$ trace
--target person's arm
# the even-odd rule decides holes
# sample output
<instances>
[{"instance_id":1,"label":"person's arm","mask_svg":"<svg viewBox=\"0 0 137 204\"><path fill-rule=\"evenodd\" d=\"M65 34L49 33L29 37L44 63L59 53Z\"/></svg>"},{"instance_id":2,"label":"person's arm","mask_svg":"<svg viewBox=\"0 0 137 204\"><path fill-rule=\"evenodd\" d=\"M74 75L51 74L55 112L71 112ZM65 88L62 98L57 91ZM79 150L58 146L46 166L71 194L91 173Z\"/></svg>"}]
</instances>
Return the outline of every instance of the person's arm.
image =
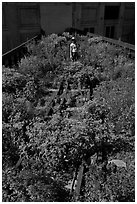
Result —
<instances>
[{"instance_id":1,"label":"person's arm","mask_svg":"<svg viewBox=\"0 0 137 204\"><path fill-rule=\"evenodd\" d=\"M71 53L72 47L70 43L70 60L72 57L72 51Z\"/></svg>"}]
</instances>

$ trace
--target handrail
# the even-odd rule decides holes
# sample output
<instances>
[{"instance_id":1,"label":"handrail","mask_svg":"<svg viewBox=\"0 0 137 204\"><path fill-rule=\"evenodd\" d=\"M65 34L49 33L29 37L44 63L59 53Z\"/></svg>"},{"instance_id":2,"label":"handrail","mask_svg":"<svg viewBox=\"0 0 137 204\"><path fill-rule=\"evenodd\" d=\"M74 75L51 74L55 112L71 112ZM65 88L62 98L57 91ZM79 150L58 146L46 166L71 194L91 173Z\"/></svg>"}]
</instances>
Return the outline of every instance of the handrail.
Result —
<instances>
[{"instance_id":1,"label":"handrail","mask_svg":"<svg viewBox=\"0 0 137 204\"><path fill-rule=\"evenodd\" d=\"M103 41L111 43L115 45L117 45L125 48L128 49L135 51L135 45L130 44L119 40L113 39L98 35L98 34L89 33L88 36L91 37L91 36L94 37L101 37Z\"/></svg>"},{"instance_id":2,"label":"handrail","mask_svg":"<svg viewBox=\"0 0 137 204\"><path fill-rule=\"evenodd\" d=\"M102 37L103 40L107 42L112 43L116 45L118 45L125 48L135 51L135 46L131 44L118 40L113 39L105 37Z\"/></svg>"},{"instance_id":3,"label":"handrail","mask_svg":"<svg viewBox=\"0 0 137 204\"><path fill-rule=\"evenodd\" d=\"M25 45L33 40L35 40L38 36L38 35L26 41L20 45L7 52L2 55L3 58L6 54L7 55L16 50L19 48L23 47L21 46L25 46Z\"/></svg>"},{"instance_id":4,"label":"handrail","mask_svg":"<svg viewBox=\"0 0 137 204\"><path fill-rule=\"evenodd\" d=\"M22 57L26 54L27 50L28 49L24 46L34 40L35 40L40 36L38 35L37 35L32 38L24 42L20 45L16 47L11 50L10 50L2 55L2 64L4 64L6 66L11 66L17 63L17 60L18 62L21 58Z\"/></svg>"},{"instance_id":5,"label":"handrail","mask_svg":"<svg viewBox=\"0 0 137 204\"><path fill-rule=\"evenodd\" d=\"M34 40L35 40L40 36L38 35L37 35L32 38L28 40L20 45L7 52L2 55L2 64L4 64L6 66L11 66L18 63L16 62L19 61L26 53L27 52L26 49L25 45L29 43ZM131 44L125 42L121 42L123 41L113 39L98 35L99 34L88 33L88 36L91 37L99 37L104 41L108 43L122 47L125 49L131 50L130 51L130 55L134 57L135 53L135 46Z\"/></svg>"}]
</instances>

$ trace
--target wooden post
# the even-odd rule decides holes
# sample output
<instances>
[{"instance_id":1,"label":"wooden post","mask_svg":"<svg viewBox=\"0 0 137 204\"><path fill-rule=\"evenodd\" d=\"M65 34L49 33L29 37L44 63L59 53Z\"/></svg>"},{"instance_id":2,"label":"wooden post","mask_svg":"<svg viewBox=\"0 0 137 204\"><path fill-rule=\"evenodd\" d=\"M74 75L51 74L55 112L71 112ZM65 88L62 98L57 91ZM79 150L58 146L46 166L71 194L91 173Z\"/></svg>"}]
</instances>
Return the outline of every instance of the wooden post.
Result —
<instances>
[{"instance_id":1,"label":"wooden post","mask_svg":"<svg viewBox=\"0 0 137 204\"><path fill-rule=\"evenodd\" d=\"M79 170L77 178L77 185L75 191L75 196L74 194L75 198L75 201L78 201L78 198L80 194L81 187L83 175L84 169L84 164L82 163L81 167L80 165L80 170Z\"/></svg>"}]
</instances>

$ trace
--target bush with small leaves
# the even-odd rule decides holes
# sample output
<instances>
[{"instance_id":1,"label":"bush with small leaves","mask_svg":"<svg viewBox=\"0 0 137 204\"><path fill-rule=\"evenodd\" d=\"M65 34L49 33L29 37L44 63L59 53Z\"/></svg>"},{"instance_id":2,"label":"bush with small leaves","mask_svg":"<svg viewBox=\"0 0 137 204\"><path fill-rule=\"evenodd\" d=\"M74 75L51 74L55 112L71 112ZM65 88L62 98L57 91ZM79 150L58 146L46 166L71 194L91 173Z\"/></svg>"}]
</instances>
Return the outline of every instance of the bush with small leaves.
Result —
<instances>
[{"instance_id":1,"label":"bush with small leaves","mask_svg":"<svg viewBox=\"0 0 137 204\"><path fill-rule=\"evenodd\" d=\"M3 120L3 138L2 142L3 148L3 202L65 202L74 200L65 187L73 178L75 173L83 161L85 166L81 195L79 197L79 201L101 202L109 201L114 202L119 201L127 201L131 202L135 200L134 183L135 176L134 163L134 155L135 149L134 145L135 135L135 83L135 65L134 60L129 59L124 49L113 46L103 42L101 38L92 38L88 36L76 36L80 59L74 63L69 60L69 47L71 36L67 32L59 36L54 34L42 38L37 44L33 43L28 45L29 55L22 59L17 70L3 67L3 104L2 102ZM62 85L57 94L51 94L57 90L49 90L49 88L59 89L60 82ZM118 166L116 161L121 161L123 168Z\"/></svg>"}]
</instances>

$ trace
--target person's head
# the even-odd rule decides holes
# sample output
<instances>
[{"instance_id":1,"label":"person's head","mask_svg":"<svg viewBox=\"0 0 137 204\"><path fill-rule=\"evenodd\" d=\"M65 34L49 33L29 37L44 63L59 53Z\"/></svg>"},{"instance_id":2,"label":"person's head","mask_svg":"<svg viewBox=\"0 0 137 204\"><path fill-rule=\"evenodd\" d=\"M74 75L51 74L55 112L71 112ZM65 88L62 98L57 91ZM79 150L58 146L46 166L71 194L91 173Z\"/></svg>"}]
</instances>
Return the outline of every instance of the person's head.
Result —
<instances>
[{"instance_id":1,"label":"person's head","mask_svg":"<svg viewBox=\"0 0 137 204\"><path fill-rule=\"evenodd\" d=\"M76 42L75 37L72 37L72 42L75 43Z\"/></svg>"}]
</instances>

